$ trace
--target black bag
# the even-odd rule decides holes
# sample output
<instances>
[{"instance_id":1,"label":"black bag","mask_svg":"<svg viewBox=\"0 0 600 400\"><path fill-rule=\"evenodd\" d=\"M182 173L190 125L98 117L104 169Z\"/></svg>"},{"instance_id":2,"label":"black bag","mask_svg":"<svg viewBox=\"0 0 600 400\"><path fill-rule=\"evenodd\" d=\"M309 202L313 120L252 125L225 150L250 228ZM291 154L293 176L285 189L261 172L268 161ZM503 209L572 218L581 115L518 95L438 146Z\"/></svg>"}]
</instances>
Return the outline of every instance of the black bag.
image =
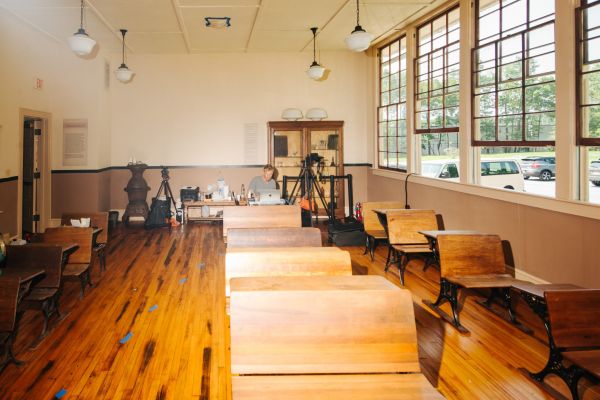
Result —
<instances>
[{"instance_id":1,"label":"black bag","mask_svg":"<svg viewBox=\"0 0 600 400\"><path fill-rule=\"evenodd\" d=\"M171 216L170 207L170 199L162 200L156 199L158 198L153 198L149 214L147 219L145 222L145 228L165 227L170 225L169 220Z\"/></svg>"}]
</instances>

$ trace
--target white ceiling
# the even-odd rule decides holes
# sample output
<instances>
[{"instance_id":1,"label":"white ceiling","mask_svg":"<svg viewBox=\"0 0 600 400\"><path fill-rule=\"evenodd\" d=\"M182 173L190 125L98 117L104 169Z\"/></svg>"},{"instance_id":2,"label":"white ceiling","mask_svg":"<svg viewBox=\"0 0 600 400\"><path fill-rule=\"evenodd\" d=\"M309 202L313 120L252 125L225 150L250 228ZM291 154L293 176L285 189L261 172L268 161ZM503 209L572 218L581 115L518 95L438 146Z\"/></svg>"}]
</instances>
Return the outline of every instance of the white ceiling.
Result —
<instances>
[{"instance_id":1,"label":"white ceiling","mask_svg":"<svg viewBox=\"0 0 600 400\"><path fill-rule=\"evenodd\" d=\"M120 28L128 29L126 41L129 51L136 53L172 54L218 52L297 52L311 49L312 39L311 26L318 26L317 48L321 50L340 50L345 48L344 39L356 26L356 0L86 0L85 25L86 32L97 41L104 51L117 52L121 49ZM66 45L66 39L79 28L80 0L0 0L0 6L32 26ZM360 24L377 38L385 37L409 21L438 5L445 0L360 0ZM204 17L231 17L231 28L211 29L205 26Z\"/></svg>"}]
</instances>

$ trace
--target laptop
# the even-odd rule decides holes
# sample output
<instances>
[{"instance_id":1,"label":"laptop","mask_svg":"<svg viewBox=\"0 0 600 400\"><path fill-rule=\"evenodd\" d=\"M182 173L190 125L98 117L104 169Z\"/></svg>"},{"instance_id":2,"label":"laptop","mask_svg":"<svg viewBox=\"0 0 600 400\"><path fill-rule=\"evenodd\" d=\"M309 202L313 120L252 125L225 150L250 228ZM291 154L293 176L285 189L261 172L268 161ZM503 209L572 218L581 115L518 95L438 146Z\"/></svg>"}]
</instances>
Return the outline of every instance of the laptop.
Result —
<instances>
[{"instance_id":1,"label":"laptop","mask_svg":"<svg viewBox=\"0 0 600 400\"><path fill-rule=\"evenodd\" d=\"M281 198L281 194L279 190L280 189L264 189L260 191L259 190L258 195L259 195L258 204L280 204L282 203Z\"/></svg>"}]
</instances>

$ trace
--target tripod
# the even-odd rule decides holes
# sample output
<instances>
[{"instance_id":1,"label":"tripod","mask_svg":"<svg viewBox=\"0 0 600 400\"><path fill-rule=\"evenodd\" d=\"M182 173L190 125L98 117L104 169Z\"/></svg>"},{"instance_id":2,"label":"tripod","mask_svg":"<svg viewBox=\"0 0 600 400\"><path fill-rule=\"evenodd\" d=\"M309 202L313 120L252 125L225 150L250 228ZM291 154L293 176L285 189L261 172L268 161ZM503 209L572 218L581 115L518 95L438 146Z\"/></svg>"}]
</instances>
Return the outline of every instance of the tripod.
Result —
<instances>
[{"instance_id":1,"label":"tripod","mask_svg":"<svg viewBox=\"0 0 600 400\"><path fill-rule=\"evenodd\" d=\"M309 201L308 213L312 224L313 208L313 204L316 204L316 197L317 195L323 205L329 219L331 220L332 217L329 205L325 198L324 190L317 182L326 178L321 176L321 162L323 158L316 153L313 153L306 156L303 162L300 174L296 177L283 176L283 182L284 198L286 198L288 204L294 204L296 200L296 196L299 189L301 197L305 198ZM287 180L293 180L295 182L289 195L287 195ZM313 171L312 166L317 163L317 177Z\"/></svg>"},{"instance_id":2,"label":"tripod","mask_svg":"<svg viewBox=\"0 0 600 400\"><path fill-rule=\"evenodd\" d=\"M151 206L148 219L145 225L148 228L166 226L171 226L167 221L172 217L171 208L171 203L176 210L177 210L175 201L169 183L169 170L164 166L161 171L162 181L156 195L152 200ZM166 201L160 200L161 194L164 194Z\"/></svg>"}]
</instances>

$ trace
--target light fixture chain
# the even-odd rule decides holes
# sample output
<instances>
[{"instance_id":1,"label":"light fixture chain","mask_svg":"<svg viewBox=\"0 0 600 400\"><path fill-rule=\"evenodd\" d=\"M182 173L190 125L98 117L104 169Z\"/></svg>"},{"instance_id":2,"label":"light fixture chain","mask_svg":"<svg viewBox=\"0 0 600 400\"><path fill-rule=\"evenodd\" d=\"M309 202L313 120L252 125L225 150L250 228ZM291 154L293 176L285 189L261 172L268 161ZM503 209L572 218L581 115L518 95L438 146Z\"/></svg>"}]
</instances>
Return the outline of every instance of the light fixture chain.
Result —
<instances>
[{"instance_id":1,"label":"light fixture chain","mask_svg":"<svg viewBox=\"0 0 600 400\"><path fill-rule=\"evenodd\" d=\"M122 36L123 37L122 44L122 63L125 64L125 57L124 59L125 53L125 38L126 30L121 30Z\"/></svg>"},{"instance_id":2,"label":"light fixture chain","mask_svg":"<svg viewBox=\"0 0 600 400\"><path fill-rule=\"evenodd\" d=\"M356 3L356 8L357 22L357 26L360 26L359 17L359 0L357 0Z\"/></svg>"},{"instance_id":3,"label":"light fixture chain","mask_svg":"<svg viewBox=\"0 0 600 400\"><path fill-rule=\"evenodd\" d=\"M316 30L314 30L313 33L313 61L317 62L316 61Z\"/></svg>"},{"instance_id":4,"label":"light fixture chain","mask_svg":"<svg viewBox=\"0 0 600 400\"><path fill-rule=\"evenodd\" d=\"M84 9L84 0L81 0L80 15L80 27L83 31L83 27Z\"/></svg>"}]
</instances>

